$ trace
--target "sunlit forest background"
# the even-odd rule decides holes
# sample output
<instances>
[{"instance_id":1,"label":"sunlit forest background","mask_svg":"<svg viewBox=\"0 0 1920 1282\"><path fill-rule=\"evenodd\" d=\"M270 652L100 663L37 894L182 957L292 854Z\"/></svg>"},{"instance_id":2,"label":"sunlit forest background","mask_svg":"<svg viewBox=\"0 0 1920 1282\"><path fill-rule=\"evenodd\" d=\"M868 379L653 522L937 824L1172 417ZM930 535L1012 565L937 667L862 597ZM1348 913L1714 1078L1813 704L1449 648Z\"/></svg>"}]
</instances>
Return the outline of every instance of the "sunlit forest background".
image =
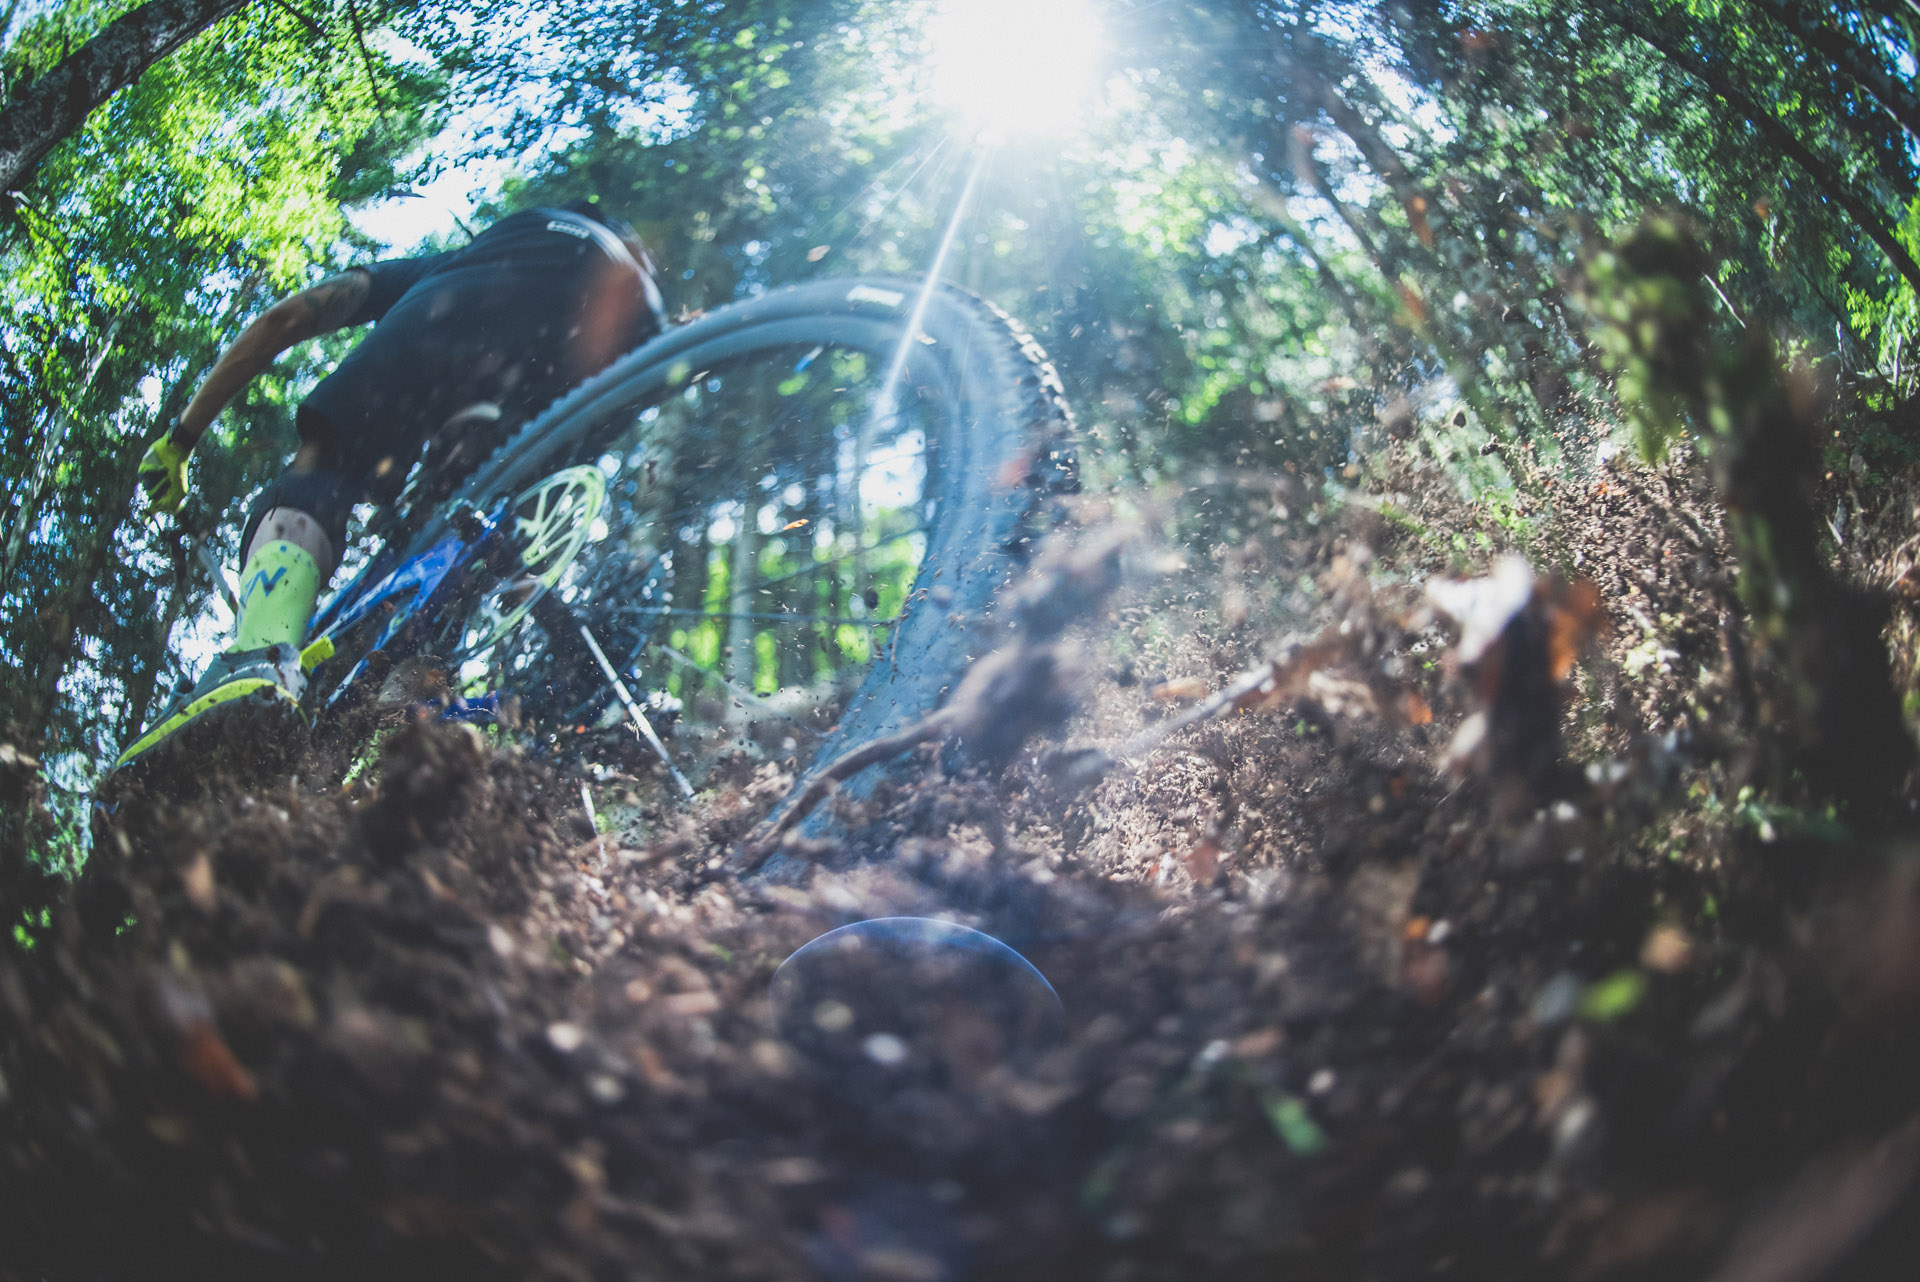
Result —
<instances>
[{"instance_id":1,"label":"sunlit forest background","mask_svg":"<svg viewBox=\"0 0 1920 1282\"><path fill-rule=\"evenodd\" d=\"M957 26L898 0L755 0L542 4L511 0L159 0L143 6L76 0L3 9L0 350L0 719L44 746L60 806L75 807L98 767L209 650L227 621L192 539L228 562L242 505L291 449L293 406L348 338L303 347L220 421L181 529L134 518L134 462L238 328L274 299L354 262L457 243L501 210L592 195L636 224L663 266L670 310L683 314L816 275L939 270L1029 324L1062 370L1081 420L1090 487L1148 487L1208 468L1278 469L1339 492L1394 438L1416 437L1520 541L1543 477L1581 477L1618 450L1662 457L1675 436L1713 433L1712 415L1659 412L1661 378L1631 334L1649 303L1618 282L1608 247L1661 210L1682 223L1708 303L1698 324L1730 341L1757 331L1859 411L1828 463L1876 468L1905 461L1913 442L1874 418L1913 393L1920 276L1920 97L1912 87L1919 11L1907 0L1596 0L980 4ZM83 89L49 85L108 36L145 39L145 53L92 72ZM983 28L1011 38L965 61Z\"/></svg>"}]
</instances>

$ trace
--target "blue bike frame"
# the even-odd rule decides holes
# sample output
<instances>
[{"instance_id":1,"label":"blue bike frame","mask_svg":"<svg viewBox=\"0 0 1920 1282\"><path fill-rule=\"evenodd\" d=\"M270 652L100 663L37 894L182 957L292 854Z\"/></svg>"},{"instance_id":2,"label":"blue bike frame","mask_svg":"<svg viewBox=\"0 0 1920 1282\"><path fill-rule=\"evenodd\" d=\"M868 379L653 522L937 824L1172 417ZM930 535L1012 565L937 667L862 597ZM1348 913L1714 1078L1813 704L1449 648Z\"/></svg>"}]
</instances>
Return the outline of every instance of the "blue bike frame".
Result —
<instances>
[{"instance_id":1,"label":"blue bike frame","mask_svg":"<svg viewBox=\"0 0 1920 1282\"><path fill-rule=\"evenodd\" d=\"M477 561L484 561L506 535L509 500L503 498L490 514L474 514L479 527L473 538L454 533L388 570L387 563L395 554L384 548L359 575L332 596L314 618L306 638L307 645L344 635L385 607L393 613L375 641L334 689L326 706L332 706L363 674L373 653L391 648L406 651L461 587L458 572Z\"/></svg>"}]
</instances>

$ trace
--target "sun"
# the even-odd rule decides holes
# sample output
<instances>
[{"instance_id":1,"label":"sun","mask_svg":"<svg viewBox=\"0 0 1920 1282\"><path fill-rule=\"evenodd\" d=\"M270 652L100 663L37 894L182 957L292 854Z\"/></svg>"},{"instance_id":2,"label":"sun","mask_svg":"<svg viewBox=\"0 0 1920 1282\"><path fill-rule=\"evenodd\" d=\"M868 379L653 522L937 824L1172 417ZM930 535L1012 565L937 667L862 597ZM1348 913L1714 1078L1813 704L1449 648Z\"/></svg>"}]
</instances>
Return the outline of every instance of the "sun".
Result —
<instances>
[{"instance_id":1,"label":"sun","mask_svg":"<svg viewBox=\"0 0 1920 1282\"><path fill-rule=\"evenodd\" d=\"M1087 0L941 0L928 32L932 63L932 89L936 99L990 137L1058 136L1074 129L1094 100L1103 39L1095 6Z\"/></svg>"}]
</instances>

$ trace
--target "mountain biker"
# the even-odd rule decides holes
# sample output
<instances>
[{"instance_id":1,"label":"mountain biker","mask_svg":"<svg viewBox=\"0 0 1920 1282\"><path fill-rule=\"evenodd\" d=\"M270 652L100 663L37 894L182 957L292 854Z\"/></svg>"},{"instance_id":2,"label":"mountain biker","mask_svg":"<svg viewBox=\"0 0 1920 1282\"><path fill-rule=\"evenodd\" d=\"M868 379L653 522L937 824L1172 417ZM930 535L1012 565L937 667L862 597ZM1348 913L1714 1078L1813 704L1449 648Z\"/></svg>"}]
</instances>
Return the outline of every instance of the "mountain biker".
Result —
<instances>
[{"instance_id":1,"label":"mountain biker","mask_svg":"<svg viewBox=\"0 0 1920 1282\"><path fill-rule=\"evenodd\" d=\"M587 376L664 328L665 316L651 261L631 227L583 200L560 208L536 207L509 215L480 232L464 248L422 257L376 261L329 278L268 308L223 352L186 408L143 457L138 472L149 510L177 514L187 492L187 458L218 412L290 346L323 333L376 321L377 325L303 401L296 420L301 443L290 465L255 501L241 540L243 555L234 639L189 693L176 700L115 762L116 769L179 737L187 727L226 722L233 713L276 716L292 729L306 682L298 648L342 545L351 508L357 502L389 503L399 493L426 441L452 419L525 419Z\"/></svg>"}]
</instances>

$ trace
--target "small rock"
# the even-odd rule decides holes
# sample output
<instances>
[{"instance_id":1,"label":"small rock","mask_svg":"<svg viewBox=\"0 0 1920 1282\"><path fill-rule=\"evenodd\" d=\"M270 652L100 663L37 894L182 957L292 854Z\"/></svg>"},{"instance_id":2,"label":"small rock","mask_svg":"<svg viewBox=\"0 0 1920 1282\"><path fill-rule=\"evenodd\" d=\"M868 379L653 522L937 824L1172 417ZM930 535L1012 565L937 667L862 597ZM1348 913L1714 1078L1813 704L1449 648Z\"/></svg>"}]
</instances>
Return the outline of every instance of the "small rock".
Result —
<instances>
[{"instance_id":1,"label":"small rock","mask_svg":"<svg viewBox=\"0 0 1920 1282\"><path fill-rule=\"evenodd\" d=\"M1579 978L1568 972L1560 972L1545 983L1534 998L1530 1011L1533 1021L1542 1027L1553 1027L1571 1018L1577 1007L1583 988Z\"/></svg>"},{"instance_id":2,"label":"small rock","mask_svg":"<svg viewBox=\"0 0 1920 1282\"><path fill-rule=\"evenodd\" d=\"M241 960L233 966L230 973L233 991L231 999L237 1009L254 1018L286 1024L303 1029L313 1028L319 1017L300 972L290 964L277 958L259 957Z\"/></svg>"},{"instance_id":3,"label":"small rock","mask_svg":"<svg viewBox=\"0 0 1920 1282\"><path fill-rule=\"evenodd\" d=\"M826 1168L811 1158L798 1156L768 1160L762 1164L760 1169L767 1182L779 1186L790 1186L816 1184L824 1180L829 1176Z\"/></svg>"},{"instance_id":4,"label":"small rock","mask_svg":"<svg viewBox=\"0 0 1920 1282\"><path fill-rule=\"evenodd\" d=\"M1137 1074L1123 1077L1114 1082L1101 1096L1100 1103L1102 1110L1111 1116L1122 1119L1135 1117L1146 1111L1153 1099L1154 1087L1152 1080L1146 1076Z\"/></svg>"},{"instance_id":5,"label":"small rock","mask_svg":"<svg viewBox=\"0 0 1920 1282\"><path fill-rule=\"evenodd\" d=\"M559 1021L549 1025L546 1030L546 1035L549 1042L556 1050L564 1054L570 1054L579 1049L585 1039L584 1032L574 1023Z\"/></svg>"},{"instance_id":6,"label":"small rock","mask_svg":"<svg viewBox=\"0 0 1920 1282\"><path fill-rule=\"evenodd\" d=\"M818 1004L812 1012L813 1023L822 1031L830 1034L844 1032L853 1025L856 1017L852 1008L843 1003L835 1001L826 1001Z\"/></svg>"}]
</instances>

